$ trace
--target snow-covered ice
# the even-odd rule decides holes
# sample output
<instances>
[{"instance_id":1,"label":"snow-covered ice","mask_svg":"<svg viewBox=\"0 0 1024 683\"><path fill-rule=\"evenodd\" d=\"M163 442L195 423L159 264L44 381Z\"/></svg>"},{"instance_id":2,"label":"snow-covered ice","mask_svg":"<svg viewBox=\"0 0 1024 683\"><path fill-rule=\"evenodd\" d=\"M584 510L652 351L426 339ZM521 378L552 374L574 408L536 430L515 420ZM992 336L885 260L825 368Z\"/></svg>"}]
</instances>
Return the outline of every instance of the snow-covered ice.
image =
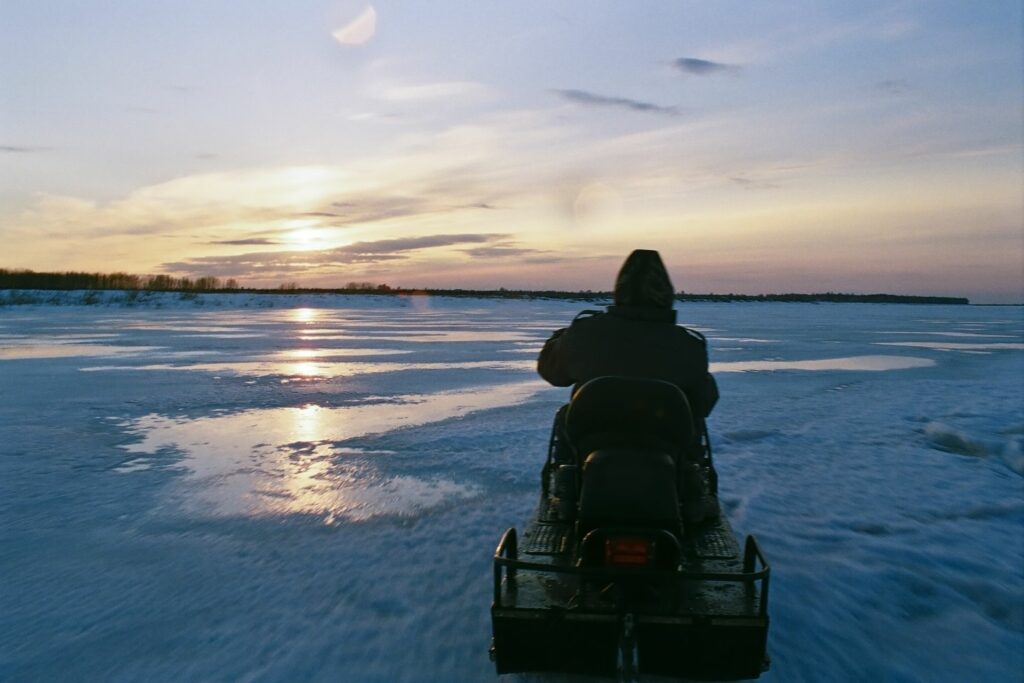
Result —
<instances>
[{"instance_id":1,"label":"snow-covered ice","mask_svg":"<svg viewBox=\"0 0 1024 683\"><path fill-rule=\"evenodd\" d=\"M535 378L533 361L545 337L587 305L564 302L381 297L51 293L8 293L9 300L38 304L0 306L0 680L399 681L482 681L496 679L489 658L490 554L504 528L523 525L536 499L551 416L567 395ZM757 534L773 566L769 680L1008 681L1024 679L1024 315L1020 307L953 307L841 304L694 303L680 305L680 321L706 332L722 398L710 422L724 506L738 532ZM564 681L554 676L520 676L521 680Z\"/></svg>"}]
</instances>

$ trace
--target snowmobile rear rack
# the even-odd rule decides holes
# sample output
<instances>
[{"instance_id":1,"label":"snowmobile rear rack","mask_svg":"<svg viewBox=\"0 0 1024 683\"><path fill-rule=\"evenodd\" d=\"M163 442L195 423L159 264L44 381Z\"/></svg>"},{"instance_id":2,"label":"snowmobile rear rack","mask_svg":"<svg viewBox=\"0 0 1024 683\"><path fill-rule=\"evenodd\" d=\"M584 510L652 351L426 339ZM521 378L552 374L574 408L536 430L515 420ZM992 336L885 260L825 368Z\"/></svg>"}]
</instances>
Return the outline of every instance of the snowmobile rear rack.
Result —
<instances>
[{"instance_id":1,"label":"snowmobile rear rack","mask_svg":"<svg viewBox=\"0 0 1024 683\"><path fill-rule=\"evenodd\" d=\"M637 578L656 580L742 583L749 586L758 583L756 612L758 617L767 619L768 594L770 577L770 568L754 535L746 536L743 559L743 572L723 572L667 570L635 568L584 567L575 565L562 566L538 562L531 562L518 559L518 534L514 527L506 530L500 540L493 557L493 608L502 609L503 579L506 592L517 592L517 571L532 571L574 576L587 579L610 579L618 577Z\"/></svg>"},{"instance_id":2,"label":"snowmobile rear rack","mask_svg":"<svg viewBox=\"0 0 1024 683\"><path fill-rule=\"evenodd\" d=\"M755 678L767 669L768 593L771 569L754 535L746 537L741 571L688 569L663 570L638 567L590 567L559 562L556 555L529 561L519 558L517 529L511 528L504 533L493 556L492 655L498 672L557 671L613 676L638 673L698 679L722 680Z\"/></svg>"}]
</instances>

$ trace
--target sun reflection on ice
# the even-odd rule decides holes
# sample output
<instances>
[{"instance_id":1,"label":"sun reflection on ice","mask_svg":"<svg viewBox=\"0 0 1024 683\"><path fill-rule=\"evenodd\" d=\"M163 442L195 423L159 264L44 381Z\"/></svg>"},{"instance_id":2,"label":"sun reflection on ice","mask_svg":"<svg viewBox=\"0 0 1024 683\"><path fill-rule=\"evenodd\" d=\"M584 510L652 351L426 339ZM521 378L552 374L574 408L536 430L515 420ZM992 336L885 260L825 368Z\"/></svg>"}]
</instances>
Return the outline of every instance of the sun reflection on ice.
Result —
<instances>
[{"instance_id":1,"label":"sun reflection on ice","mask_svg":"<svg viewBox=\"0 0 1024 683\"><path fill-rule=\"evenodd\" d=\"M523 403L545 386L538 380L456 391L391 397L389 401L336 407L308 404L298 407L256 409L230 414L217 414L191 419L152 414L126 423L127 431L142 439L123 448L134 455L131 466L118 471L126 475L156 463L166 448L180 453L186 473L177 489L186 511L201 514L255 516L291 514L313 515L329 525L339 520L363 520L382 515L414 515L447 502L479 495L478 486L454 480L442 468L437 475L422 477L389 473L380 459L394 453L368 450L344 442L360 437L437 422L477 411Z\"/></svg>"},{"instance_id":2,"label":"sun reflection on ice","mask_svg":"<svg viewBox=\"0 0 1024 683\"><path fill-rule=\"evenodd\" d=\"M284 356L299 359L309 359L318 357L322 354L314 349L292 349L283 352Z\"/></svg>"},{"instance_id":3,"label":"sun reflection on ice","mask_svg":"<svg viewBox=\"0 0 1024 683\"><path fill-rule=\"evenodd\" d=\"M309 404L300 408L293 409L294 423L294 435L296 441L313 442L322 441L325 437L325 431L323 423L323 412L320 406L313 404Z\"/></svg>"},{"instance_id":4,"label":"sun reflection on ice","mask_svg":"<svg viewBox=\"0 0 1024 683\"><path fill-rule=\"evenodd\" d=\"M285 363L270 361L242 361L231 363L194 363L187 365L159 364L139 365L104 365L79 368L83 372L134 371L200 371L244 377L260 377L285 376L281 381L287 383L291 378L306 379L326 379L415 370L456 370L477 369L500 370L530 370L535 367L534 360L497 360L449 362L443 361L417 362L384 362L362 361L340 362L319 360L315 362ZM377 353L379 355L400 355L408 352L397 350Z\"/></svg>"},{"instance_id":5,"label":"sun reflection on ice","mask_svg":"<svg viewBox=\"0 0 1024 683\"><path fill-rule=\"evenodd\" d=\"M314 362L299 362L291 365L288 374L302 378L310 378L321 377L323 374L319 365Z\"/></svg>"},{"instance_id":6,"label":"sun reflection on ice","mask_svg":"<svg viewBox=\"0 0 1024 683\"><path fill-rule=\"evenodd\" d=\"M302 307L291 310L291 321L302 323L311 323L316 321L320 314L320 310L307 307Z\"/></svg>"}]
</instances>

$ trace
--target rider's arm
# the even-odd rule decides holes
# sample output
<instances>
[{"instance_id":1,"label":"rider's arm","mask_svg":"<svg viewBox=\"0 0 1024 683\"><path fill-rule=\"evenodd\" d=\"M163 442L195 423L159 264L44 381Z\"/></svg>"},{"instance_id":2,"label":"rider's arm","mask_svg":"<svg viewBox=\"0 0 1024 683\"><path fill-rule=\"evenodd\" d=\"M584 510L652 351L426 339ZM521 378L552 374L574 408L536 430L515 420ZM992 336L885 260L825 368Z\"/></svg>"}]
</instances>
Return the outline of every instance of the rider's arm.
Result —
<instances>
[{"instance_id":1,"label":"rider's arm","mask_svg":"<svg viewBox=\"0 0 1024 683\"><path fill-rule=\"evenodd\" d=\"M555 386L571 386L575 381L568 373L568 364L565 335L567 328L555 331L545 344L538 358L537 370L541 377Z\"/></svg>"},{"instance_id":2,"label":"rider's arm","mask_svg":"<svg viewBox=\"0 0 1024 683\"><path fill-rule=\"evenodd\" d=\"M712 375L707 373L702 394L703 412L704 417L709 416L719 398L719 394L716 381Z\"/></svg>"},{"instance_id":3,"label":"rider's arm","mask_svg":"<svg viewBox=\"0 0 1024 683\"><path fill-rule=\"evenodd\" d=\"M682 329L691 337L699 342L699 351L695 350L690 352L689 358L696 376L703 374L703 379L688 388L687 394L692 404L691 408L695 417L705 418L710 415L719 398L717 383L708 370L709 363L706 337L698 331L683 327Z\"/></svg>"}]
</instances>

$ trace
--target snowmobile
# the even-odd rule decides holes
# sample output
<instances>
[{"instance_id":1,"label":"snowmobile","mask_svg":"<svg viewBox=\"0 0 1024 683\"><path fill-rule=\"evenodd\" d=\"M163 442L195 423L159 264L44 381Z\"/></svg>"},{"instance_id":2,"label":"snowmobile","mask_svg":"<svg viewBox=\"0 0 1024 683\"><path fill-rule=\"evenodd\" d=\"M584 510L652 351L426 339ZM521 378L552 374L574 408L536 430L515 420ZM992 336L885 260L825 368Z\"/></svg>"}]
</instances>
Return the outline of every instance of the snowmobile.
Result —
<instances>
[{"instance_id":1,"label":"snowmobile","mask_svg":"<svg viewBox=\"0 0 1024 683\"><path fill-rule=\"evenodd\" d=\"M556 416L542 473L540 502L521 536L511 527L501 538L493 557L492 658L499 674L515 672L573 672L627 678L647 674L694 679L730 680L756 678L769 667L767 653L769 566L754 536L747 536L742 553L729 523L717 505L717 486L706 428L696 428L685 394L669 382L627 377L600 377L583 384Z\"/></svg>"}]
</instances>

